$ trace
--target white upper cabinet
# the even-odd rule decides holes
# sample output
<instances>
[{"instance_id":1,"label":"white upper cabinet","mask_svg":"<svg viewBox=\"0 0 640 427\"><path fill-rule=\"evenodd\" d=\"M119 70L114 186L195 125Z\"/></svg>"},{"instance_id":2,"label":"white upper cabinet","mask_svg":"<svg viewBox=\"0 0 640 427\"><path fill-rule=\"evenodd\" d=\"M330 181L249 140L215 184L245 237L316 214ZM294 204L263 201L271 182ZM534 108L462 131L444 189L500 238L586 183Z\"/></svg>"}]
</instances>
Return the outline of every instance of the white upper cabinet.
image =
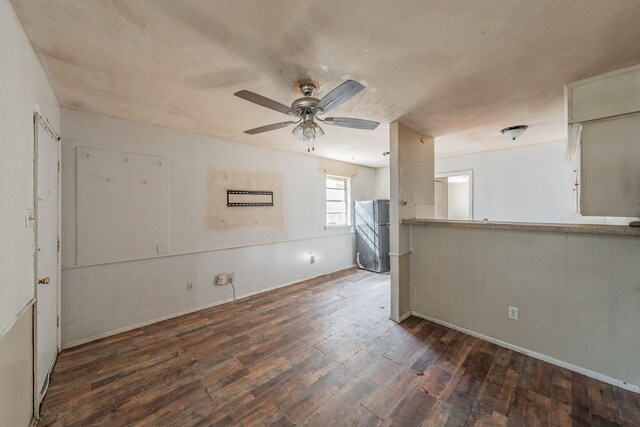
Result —
<instances>
[{"instance_id":1,"label":"white upper cabinet","mask_svg":"<svg viewBox=\"0 0 640 427\"><path fill-rule=\"evenodd\" d=\"M601 216L636 217L640 216L640 65L567 85L566 90L569 153L580 152L580 213L585 216Z\"/></svg>"},{"instance_id":2,"label":"white upper cabinet","mask_svg":"<svg viewBox=\"0 0 640 427\"><path fill-rule=\"evenodd\" d=\"M607 216L636 217L640 215L640 113L627 116L620 116L591 122L583 124L580 155L581 159L581 214L585 216Z\"/></svg>"},{"instance_id":3,"label":"white upper cabinet","mask_svg":"<svg viewBox=\"0 0 640 427\"><path fill-rule=\"evenodd\" d=\"M640 66L633 67L567 85L568 113L569 123L581 123L593 120L632 113L640 111Z\"/></svg>"}]
</instances>

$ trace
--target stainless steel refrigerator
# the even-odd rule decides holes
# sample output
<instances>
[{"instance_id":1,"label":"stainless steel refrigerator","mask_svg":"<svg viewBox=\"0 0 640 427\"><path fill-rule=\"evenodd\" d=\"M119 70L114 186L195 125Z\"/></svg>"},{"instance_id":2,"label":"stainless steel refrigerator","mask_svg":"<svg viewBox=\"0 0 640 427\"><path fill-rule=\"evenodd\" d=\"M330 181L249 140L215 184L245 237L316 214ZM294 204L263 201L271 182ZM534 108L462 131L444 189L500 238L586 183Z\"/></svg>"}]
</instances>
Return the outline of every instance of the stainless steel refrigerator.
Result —
<instances>
[{"instance_id":1,"label":"stainless steel refrigerator","mask_svg":"<svg viewBox=\"0 0 640 427\"><path fill-rule=\"evenodd\" d=\"M390 249L389 228L389 200L381 200L355 201L355 208L356 255L356 264L358 268L380 273L390 271L390 262L389 253Z\"/></svg>"}]
</instances>

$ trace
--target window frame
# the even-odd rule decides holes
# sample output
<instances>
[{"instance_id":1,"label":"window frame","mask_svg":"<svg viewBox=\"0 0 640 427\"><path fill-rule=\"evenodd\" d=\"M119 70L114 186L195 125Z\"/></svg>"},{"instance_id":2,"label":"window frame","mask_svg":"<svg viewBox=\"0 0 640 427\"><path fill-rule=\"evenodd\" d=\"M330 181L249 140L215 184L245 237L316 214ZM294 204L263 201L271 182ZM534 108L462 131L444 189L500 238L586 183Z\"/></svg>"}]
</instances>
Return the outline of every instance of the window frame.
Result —
<instances>
[{"instance_id":1,"label":"window frame","mask_svg":"<svg viewBox=\"0 0 640 427\"><path fill-rule=\"evenodd\" d=\"M350 227L352 223L351 218L351 178L335 175L325 174L325 184L324 188L325 194L324 201L325 209L325 227L335 228L340 227ZM344 202L345 208L345 223L328 223L327 218L330 213L326 211L328 202ZM343 190L345 193L344 201L338 200L328 199L327 194L327 190ZM343 189L339 188L329 187L327 182L329 179L343 181L345 184Z\"/></svg>"}]
</instances>

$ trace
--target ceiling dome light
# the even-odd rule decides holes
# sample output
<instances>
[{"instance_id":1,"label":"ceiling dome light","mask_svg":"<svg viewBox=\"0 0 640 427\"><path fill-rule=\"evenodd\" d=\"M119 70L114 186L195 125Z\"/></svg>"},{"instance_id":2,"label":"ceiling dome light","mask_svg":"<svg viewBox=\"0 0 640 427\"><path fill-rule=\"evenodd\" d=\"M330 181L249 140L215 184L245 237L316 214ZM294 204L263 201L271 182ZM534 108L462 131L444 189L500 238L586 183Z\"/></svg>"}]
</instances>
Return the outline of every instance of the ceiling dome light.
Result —
<instances>
[{"instance_id":1,"label":"ceiling dome light","mask_svg":"<svg viewBox=\"0 0 640 427\"><path fill-rule=\"evenodd\" d=\"M514 140L523 134L528 127L527 125L516 125L518 126L513 126L505 128L501 130L501 133L506 136L513 140Z\"/></svg>"}]
</instances>

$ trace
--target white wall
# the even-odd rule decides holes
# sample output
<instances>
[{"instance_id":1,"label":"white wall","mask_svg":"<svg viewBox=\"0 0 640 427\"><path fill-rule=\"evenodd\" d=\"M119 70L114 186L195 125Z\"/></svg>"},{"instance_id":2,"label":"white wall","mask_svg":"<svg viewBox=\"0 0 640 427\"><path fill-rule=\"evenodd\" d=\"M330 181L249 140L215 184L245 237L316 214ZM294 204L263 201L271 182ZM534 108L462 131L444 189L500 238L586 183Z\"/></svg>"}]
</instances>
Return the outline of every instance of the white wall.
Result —
<instances>
[{"instance_id":1,"label":"white wall","mask_svg":"<svg viewBox=\"0 0 640 427\"><path fill-rule=\"evenodd\" d=\"M62 339L65 346L136 325L229 300L232 292L230 287L213 287L215 273L235 272L237 297L354 265L352 227L325 229L325 177L315 157L226 141L216 138L73 110L62 109L63 151L63 215ZM170 209L169 254L147 259L76 266L76 224L83 212L76 212L76 196L75 155L76 147L96 148L168 157L170 164ZM282 175L283 184L284 226L257 226L217 230L207 227L206 215L207 179L210 169L253 173L276 172ZM357 177L352 178L352 200L372 199L375 195L375 170L356 166ZM187 293L186 282L195 283L195 290ZM309 254L315 255L315 264L309 264ZM94 242L106 246L110 242Z\"/></svg>"},{"instance_id":2,"label":"white wall","mask_svg":"<svg viewBox=\"0 0 640 427\"><path fill-rule=\"evenodd\" d=\"M413 311L502 341L521 348L621 381L640 386L639 354L640 296L638 281L640 274L640 239L632 236L622 236L479 229L448 227L411 226L411 285L415 290L412 306ZM519 307L519 321L510 320L507 316L508 306Z\"/></svg>"},{"instance_id":3,"label":"white wall","mask_svg":"<svg viewBox=\"0 0 640 427\"><path fill-rule=\"evenodd\" d=\"M2 332L33 296L33 269L34 229L25 227L25 214L28 209L33 209L33 154L34 142L33 121L34 105L38 104L54 128L59 129L59 105L42 69L7 0L0 0L0 50L2 57L0 64L0 133L0 191L0 242L0 330Z\"/></svg>"},{"instance_id":4,"label":"white wall","mask_svg":"<svg viewBox=\"0 0 640 427\"><path fill-rule=\"evenodd\" d=\"M40 65L8 1L0 0L0 50L2 57L0 64L0 164L0 382L3 392L0 401L0 425L28 425L31 419L32 379L28 371L32 368L32 347L31 308L27 306L34 296L34 230L25 226L26 211L33 208L33 176L34 144L33 121L34 105L38 104L55 129L59 129L59 105ZM5 392L13 398L5 398Z\"/></svg>"},{"instance_id":5,"label":"white wall","mask_svg":"<svg viewBox=\"0 0 640 427\"><path fill-rule=\"evenodd\" d=\"M375 169L375 186L376 184L375 193L375 199L390 199L390 167L381 167Z\"/></svg>"},{"instance_id":6,"label":"white wall","mask_svg":"<svg viewBox=\"0 0 640 427\"><path fill-rule=\"evenodd\" d=\"M469 169L473 169L474 201L474 220L481 220L485 218L494 221L544 222L567 223L599 223L628 224L629 218L582 217L576 213L576 195L574 189L574 165L565 158L566 145L564 141L516 147L511 149L487 152L447 158L435 159L436 174Z\"/></svg>"}]
</instances>

